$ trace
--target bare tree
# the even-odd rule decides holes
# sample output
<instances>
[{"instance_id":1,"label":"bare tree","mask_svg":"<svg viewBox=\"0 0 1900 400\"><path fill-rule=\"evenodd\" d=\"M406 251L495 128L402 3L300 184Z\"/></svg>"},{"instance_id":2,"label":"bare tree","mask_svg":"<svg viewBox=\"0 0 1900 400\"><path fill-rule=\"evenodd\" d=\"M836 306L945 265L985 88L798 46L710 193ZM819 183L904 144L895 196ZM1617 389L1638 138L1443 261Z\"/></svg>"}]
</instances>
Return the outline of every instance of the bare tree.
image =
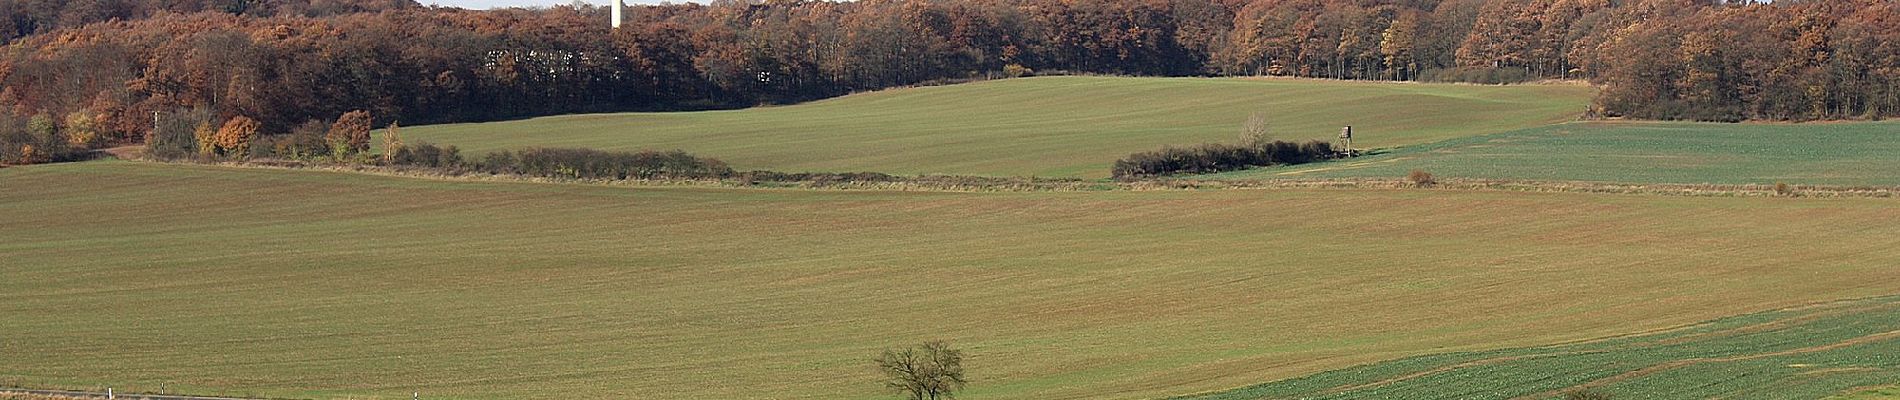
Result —
<instances>
[{"instance_id":1,"label":"bare tree","mask_svg":"<svg viewBox=\"0 0 1900 400\"><path fill-rule=\"evenodd\" d=\"M941 341L930 341L917 346L896 350L886 350L875 360L877 367L885 376L883 383L889 390L904 395L909 400L937 400L954 398L954 393L962 389L967 383L961 363L963 353Z\"/></svg>"},{"instance_id":2,"label":"bare tree","mask_svg":"<svg viewBox=\"0 0 1900 400\"><path fill-rule=\"evenodd\" d=\"M1253 146L1271 141L1268 122L1266 117L1261 113L1252 113L1243 125L1241 135L1241 140L1243 145Z\"/></svg>"},{"instance_id":3,"label":"bare tree","mask_svg":"<svg viewBox=\"0 0 1900 400\"><path fill-rule=\"evenodd\" d=\"M399 135L399 124L392 121L385 131L384 138L384 146L383 161L384 165L393 165L395 161L396 156L405 146Z\"/></svg>"}]
</instances>

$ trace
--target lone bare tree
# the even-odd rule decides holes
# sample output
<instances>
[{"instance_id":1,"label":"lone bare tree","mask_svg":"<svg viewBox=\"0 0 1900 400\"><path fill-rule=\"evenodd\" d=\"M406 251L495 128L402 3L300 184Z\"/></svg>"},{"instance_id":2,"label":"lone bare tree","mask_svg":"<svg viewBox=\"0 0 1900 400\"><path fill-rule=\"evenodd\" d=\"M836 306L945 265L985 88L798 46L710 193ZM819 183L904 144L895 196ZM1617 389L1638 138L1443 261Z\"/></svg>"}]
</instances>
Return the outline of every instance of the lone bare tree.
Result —
<instances>
[{"instance_id":1,"label":"lone bare tree","mask_svg":"<svg viewBox=\"0 0 1900 400\"><path fill-rule=\"evenodd\" d=\"M385 131L384 138L384 144L383 163L386 165L393 165L395 161L396 156L405 146L400 137L398 123L392 121Z\"/></svg>"},{"instance_id":2,"label":"lone bare tree","mask_svg":"<svg viewBox=\"0 0 1900 400\"><path fill-rule=\"evenodd\" d=\"M961 390L967 384L961 364L962 352L941 341L930 341L917 346L896 350L886 349L875 361L880 372L886 375L883 383L887 388L912 400L937 400L954 398L955 392Z\"/></svg>"},{"instance_id":3,"label":"lone bare tree","mask_svg":"<svg viewBox=\"0 0 1900 400\"><path fill-rule=\"evenodd\" d=\"M1252 113L1248 118L1242 127L1241 140L1243 145L1253 146L1271 141L1271 135L1268 121L1265 115L1258 113Z\"/></svg>"}]
</instances>

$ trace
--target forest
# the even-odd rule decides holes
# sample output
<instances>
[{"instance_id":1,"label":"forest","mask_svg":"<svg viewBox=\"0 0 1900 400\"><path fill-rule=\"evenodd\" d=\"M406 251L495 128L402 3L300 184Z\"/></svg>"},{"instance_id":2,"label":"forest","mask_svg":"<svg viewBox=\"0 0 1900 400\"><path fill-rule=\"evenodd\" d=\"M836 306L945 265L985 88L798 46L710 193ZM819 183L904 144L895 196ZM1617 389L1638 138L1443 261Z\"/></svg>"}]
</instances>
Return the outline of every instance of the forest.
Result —
<instances>
[{"instance_id":1,"label":"forest","mask_svg":"<svg viewBox=\"0 0 1900 400\"><path fill-rule=\"evenodd\" d=\"M9 0L0 5L0 162L32 162L20 145L61 141L74 148L144 141L164 115L199 116L215 127L242 116L266 135L285 134L312 121L330 121L352 110L368 110L379 126L494 120L579 112L729 108L802 101L889 87L1044 74L1093 74L1159 76L1281 76L1336 79L1510 83L1555 79L1588 81L1602 87L1593 116L1714 121L1876 119L1900 115L1900 5L1888 0L1783 0L1769 3L1680 0L987 0L739 1L630 7L626 26L610 29L607 8L582 5L480 11L419 5L411 0Z\"/></svg>"}]
</instances>

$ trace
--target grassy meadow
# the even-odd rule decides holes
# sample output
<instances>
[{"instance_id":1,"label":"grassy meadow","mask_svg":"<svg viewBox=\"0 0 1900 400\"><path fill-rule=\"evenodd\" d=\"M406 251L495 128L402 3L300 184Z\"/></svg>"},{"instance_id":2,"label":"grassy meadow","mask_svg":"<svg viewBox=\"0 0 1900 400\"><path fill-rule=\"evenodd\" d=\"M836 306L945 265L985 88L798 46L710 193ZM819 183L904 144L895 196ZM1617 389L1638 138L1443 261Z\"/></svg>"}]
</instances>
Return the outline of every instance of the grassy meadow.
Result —
<instances>
[{"instance_id":1,"label":"grassy meadow","mask_svg":"<svg viewBox=\"0 0 1900 400\"><path fill-rule=\"evenodd\" d=\"M1640 183L1774 184L1856 186L1900 186L1900 130L1900 122L1883 122L1791 124L1737 124L1661 122L1594 122L1562 124L1399 148L1387 153L1340 162L1252 170L1213 175L1224 178L1398 178L1417 168L1443 177L1537 180L1571 180Z\"/></svg>"},{"instance_id":2,"label":"grassy meadow","mask_svg":"<svg viewBox=\"0 0 1900 400\"><path fill-rule=\"evenodd\" d=\"M1900 209L1889 199L1716 198L1433 190L1254 190L1048 193L980 193L660 188L410 179L342 173L103 161L0 169L0 354L0 385L325 398L531 398L883 398L868 361L879 349L945 339L967 350L971 399L1149 398L1215 392L1406 357L1524 348L1676 327L1731 316L1825 301L1892 294L1900 279Z\"/></svg>"},{"instance_id":3,"label":"grassy meadow","mask_svg":"<svg viewBox=\"0 0 1900 400\"><path fill-rule=\"evenodd\" d=\"M1275 139L1334 139L1343 125L1354 125L1360 146L1385 147L1435 142L1455 138L1508 131L1573 120L1585 109L1596 89L1572 85L1487 86L1274 79L1044 77L879 91L796 105L725 111L571 115L502 122L405 127L400 133L406 141L456 145L471 153L530 147L581 147L616 150L684 150L726 161L739 168L791 171L872 171L905 174L930 173L1004 176L1107 177L1111 163L1133 152L1212 141L1237 141L1243 123L1255 112L1268 117Z\"/></svg>"}]
</instances>

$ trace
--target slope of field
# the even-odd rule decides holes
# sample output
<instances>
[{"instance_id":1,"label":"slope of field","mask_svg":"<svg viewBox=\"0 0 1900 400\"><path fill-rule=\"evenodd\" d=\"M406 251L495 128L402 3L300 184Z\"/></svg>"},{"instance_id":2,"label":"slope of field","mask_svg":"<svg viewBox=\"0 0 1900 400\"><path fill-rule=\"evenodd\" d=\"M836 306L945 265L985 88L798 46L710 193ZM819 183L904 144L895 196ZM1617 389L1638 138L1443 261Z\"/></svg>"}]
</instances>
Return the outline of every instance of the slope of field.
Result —
<instances>
[{"instance_id":1,"label":"slope of field","mask_svg":"<svg viewBox=\"0 0 1900 400\"><path fill-rule=\"evenodd\" d=\"M1900 211L1889 199L1762 199L1424 190L1259 190L1049 193L964 193L632 188L565 184L457 182L328 173L106 161L0 169L0 361L0 385L307 397L407 398L412 391L439 398L883 398L867 360L883 348L942 338L967 349L971 399L1147 398L1221 390L1409 356L1541 345L1659 329L1818 301L1892 294L1900 282Z\"/></svg>"},{"instance_id":2,"label":"slope of field","mask_svg":"<svg viewBox=\"0 0 1900 400\"><path fill-rule=\"evenodd\" d=\"M1212 395L1191 397L1198 400L1279 398L1322 399L1552 399L1572 390L1594 390L1620 398L1669 399L1755 399L1819 398L1866 386L1900 381L1900 312L1900 298L1890 297L1747 315L1723 319L1684 329L1565 345L1422 356L1328 372Z\"/></svg>"},{"instance_id":3,"label":"slope of field","mask_svg":"<svg viewBox=\"0 0 1900 400\"><path fill-rule=\"evenodd\" d=\"M1789 184L1900 186L1900 163L1895 162L1900 151L1900 123L1752 124L1612 122L1608 123L1574 123L1459 139L1398 149L1389 153L1342 162L1253 170L1215 176L1241 178L1398 178L1417 168L1444 177L1546 180L1574 180L1643 183Z\"/></svg>"},{"instance_id":4,"label":"slope of field","mask_svg":"<svg viewBox=\"0 0 1900 400\"><path fill-rule=\"evenodd\" d=\"M881 91L804 104L729 111L576 115L503 122L412 127L401 130L405 140L453 144L473 152L534 146L615 149L681 149L725 160L741 168L795 171L863 171L1021 176L1105 177L1112 162L1132 152L1173 145L1236 140L1244 122L1253 112L1268 116L1277 139L1333 139L1343 125L1355 125L1361 146L1391 146L1423 143L1570 121L1584 110L1595 90L1588 87L1555 85L1479 86L1326 81L1172 78L1048 77Z\"/></svg>"}]
</instances>

